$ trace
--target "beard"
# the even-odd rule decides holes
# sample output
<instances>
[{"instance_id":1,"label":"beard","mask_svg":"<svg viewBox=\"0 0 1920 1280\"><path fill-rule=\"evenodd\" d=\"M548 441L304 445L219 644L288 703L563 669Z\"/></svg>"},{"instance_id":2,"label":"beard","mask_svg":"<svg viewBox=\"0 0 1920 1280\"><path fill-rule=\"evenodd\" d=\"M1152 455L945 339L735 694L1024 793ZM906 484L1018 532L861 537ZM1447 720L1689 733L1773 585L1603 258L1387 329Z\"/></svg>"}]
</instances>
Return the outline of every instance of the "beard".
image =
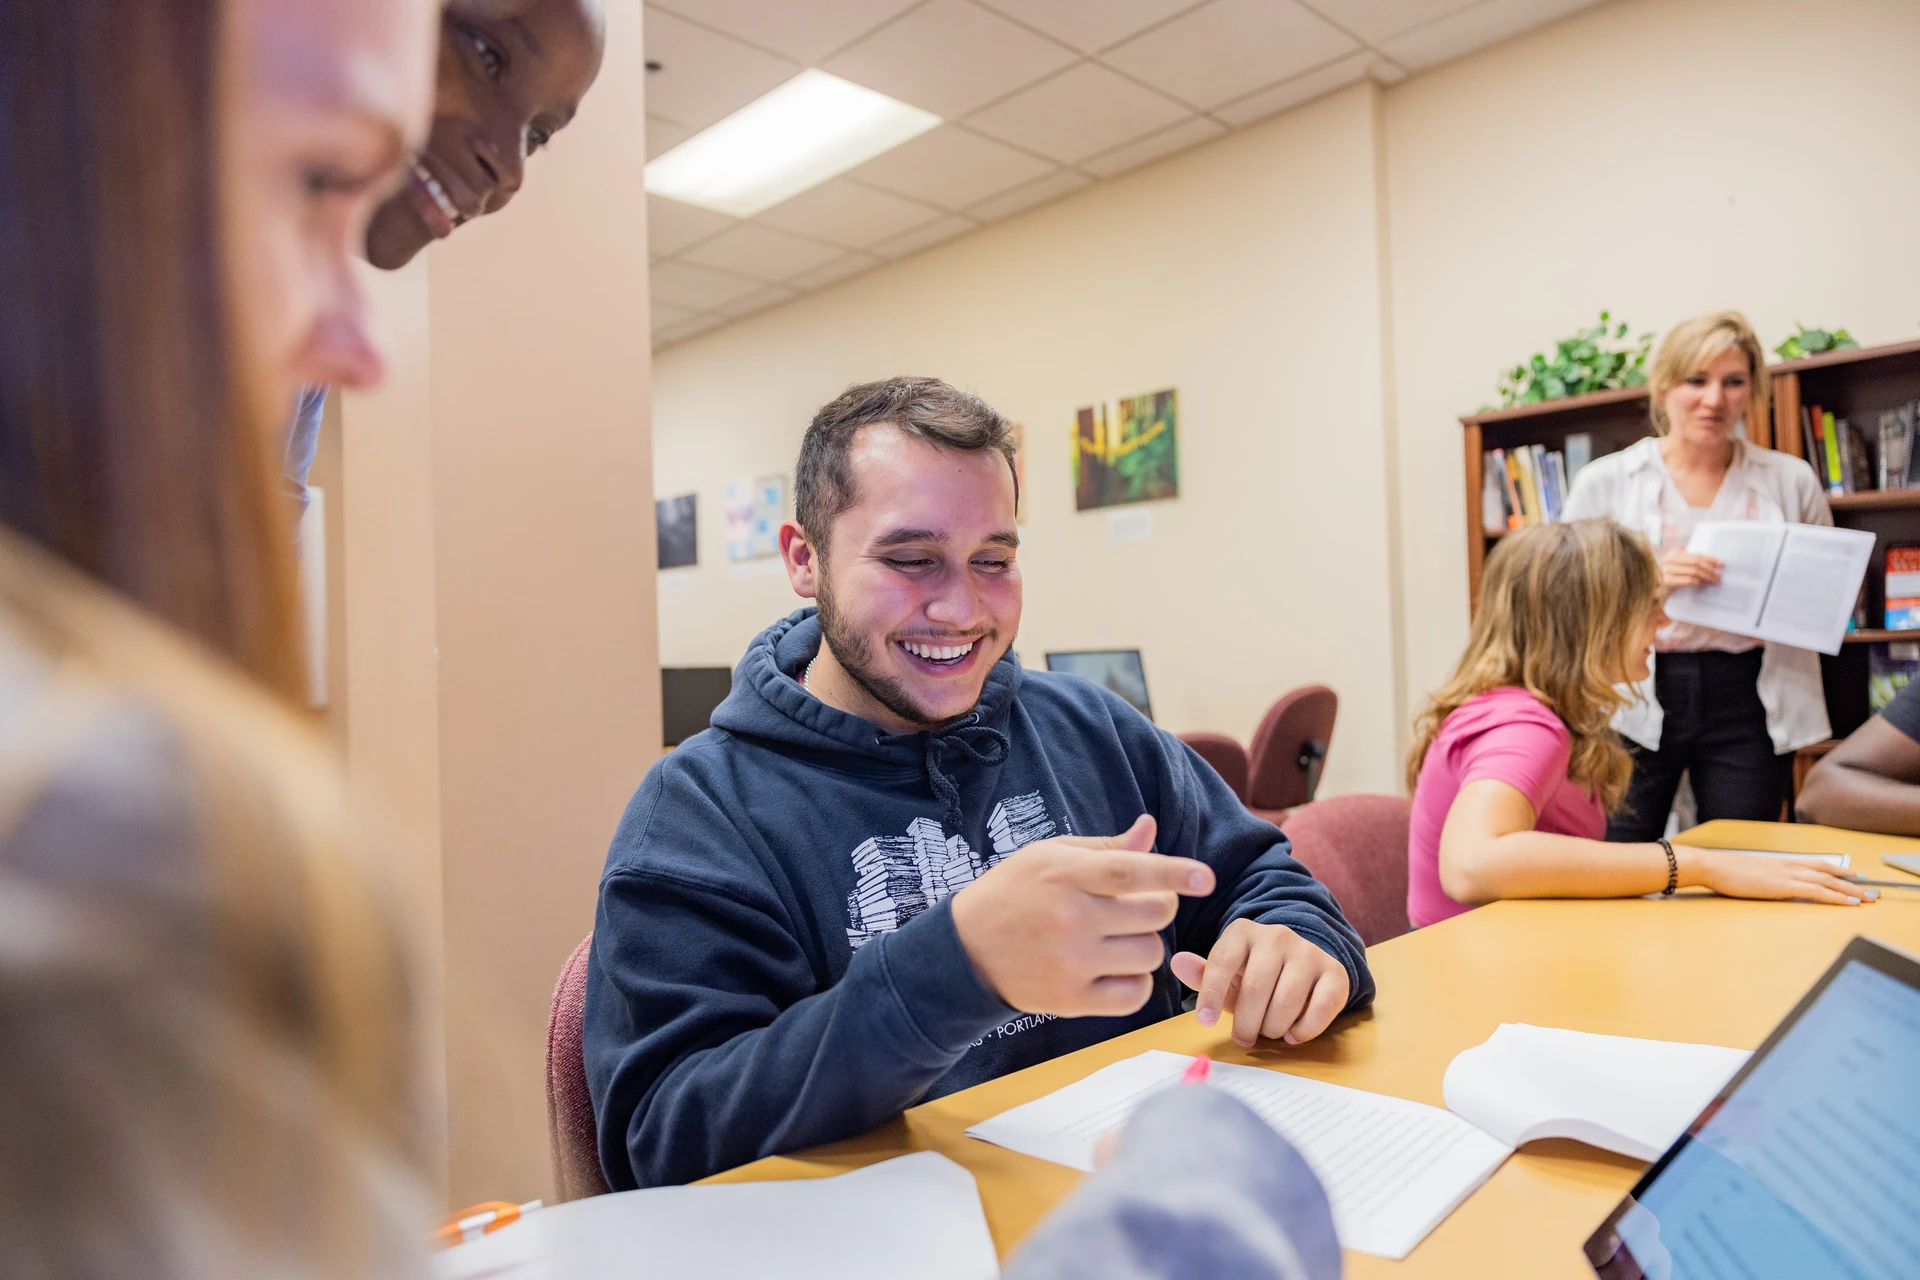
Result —
<instances>
[{"instance_id":1,"label":"beard","mask_svg":"<svg viewBox=\"0 0 1920 1280\"><path fill-rule=\"evenodd\" d=\"M817 615L821 624L823 642L848 676L886 710L906 721L933 732L960 717L938 718L916 703L899 681L878 670L872 647L865 636L852 628L837 609L827 578L823 572L816 593ZM982 644L990 635L980 638Z\"/></svg>"}]
</instances>

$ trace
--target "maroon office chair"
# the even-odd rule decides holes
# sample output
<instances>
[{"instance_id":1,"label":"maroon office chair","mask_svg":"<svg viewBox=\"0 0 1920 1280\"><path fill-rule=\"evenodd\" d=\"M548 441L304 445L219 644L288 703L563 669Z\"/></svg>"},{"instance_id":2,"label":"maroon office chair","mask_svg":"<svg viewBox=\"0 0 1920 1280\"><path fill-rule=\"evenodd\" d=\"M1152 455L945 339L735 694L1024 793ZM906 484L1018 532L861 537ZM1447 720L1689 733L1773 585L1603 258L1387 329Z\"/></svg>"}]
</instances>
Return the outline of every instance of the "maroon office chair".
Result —
<instances>
[{"instance_id":1,"label":"maroon office chair","mask_svg":"<svg viewBox=\"0 0 1920 1280\"><path fill-rule=\"evenodd\" d=\"M1196 732L1179 735L1181 741L1191 748L1217 772L1244 805L1248 802L1249 758L1246 749L1236 740L1226 735L1208 732Z\"/></svg>"},{"instance_id":2,"label":"maroon office chair","mask_svg":"<svg viewBox=\"0 0 1920 1280\"><path fill-rule=\"evenodd\" d=\"M1286 817L1280 827L1293 844L1293 853L1331 892L1368 947L1409 932L1407 909L1410 801L1396 796L1356 794L1303 804Z\"/></svg>"},{"instance_id":3,"label":"maroon office chair","mask_svg":"<svg viewBox=\"0 0 1920 1280\"><path fill-rule=\"evenodd\" d=\"M1328 751L1338 708L1337 694L1328 687L1315 685L1298 688L1282 696L1267 712L1256 731L1249 754L1248 806L1270 820L1280 821L1285 811L1313 800Z\"/></svg>"},{"instance_id":4,"label":"maroon office chair","mask_svg":"<svg viewBox=\"0 0 1920 1280\"><path fill-rule=\"evenodd\" d=\"M596 1125L584 1067L582 1041L585 994L591 934L573 950L561 971L552 1000L547 1036L546 1069L550 1151L556 1202L565 1202L610 1192L599 1162Z\"/></svg>"}]
</instances>

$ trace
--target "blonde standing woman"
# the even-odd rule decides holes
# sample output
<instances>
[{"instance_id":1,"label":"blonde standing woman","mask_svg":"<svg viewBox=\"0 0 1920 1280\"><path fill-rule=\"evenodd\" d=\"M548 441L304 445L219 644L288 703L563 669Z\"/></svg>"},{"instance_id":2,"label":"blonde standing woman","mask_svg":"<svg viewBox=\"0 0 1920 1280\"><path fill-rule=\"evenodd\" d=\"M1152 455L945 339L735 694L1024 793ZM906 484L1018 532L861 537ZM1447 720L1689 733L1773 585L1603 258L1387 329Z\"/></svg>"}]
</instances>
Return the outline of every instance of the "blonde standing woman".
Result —
<instances>
[{"instance_id":1,"label":"blonde standing woman","mask_svg":"<svg viewBox=\"0 0 1920 1280\"><path fill-rule=\"evenodd\" d=\"M1737 312L1719 312L1682 322L1664 336L1649 376L1655 436L1593 462L1578 474L1566 504L1567 519L1606 516L1647 537L1658 553L1666 589L1717 583L1721 562L1684 550L1697 524L1703 520L1834 523L1813 471L1800 459L1749 443L1742 432L1751 409L1764 418L1770 398L1764 352L1749 322ZM1817 653L1686 623L1670 622L1658 633L1651 673L1613 723L1630 744L1634 772L1624 802L1608 823L1608 839L1645 842L1662 834L1683 772L1688 773L1702 822L1719 818L1777 821L1790 794L1794 751L1831 736Z\"/></svg>"},{"instance_id":2,"label":"blonde standing woman","mask_svg":"<svg viewBox=\"0 0 1920 1280\"><path fill-rule=\"evenodd\" d=\"M396 1278L418 1268L431 1186L410 966L368 860L347 833L337 768L294 702L303 686L289 558L290 514L278 492L274 422L293 382L314 376L365 337L346 254L426 123L434 8L413 0L8 0L0 4L0 705L0 1272L21 1280L231 1280L263 1276Z\"/></svg>"},{"instance_id":3,"label":"blonde standing woman","mask_svg":"<svg viewBox=\"0 0 1920 1280\"><path fill-rule=\"evenodd\" d=\"M1465 654L1418 718L1407 771L1413 799L1409 847L1408 919L1422 928L1499 898L1626 897L1700 885L1727 896L1856 904L1873 895L1823 864L1673 846L1663 839L1627 844L1604 843L1608 815L1627 791L1634 763L1609 723L1631 696L1622 689L1645 680L1654 637L1665 622L1661 570L1643 537L1603 518L1523 528L1503 539L1487 562L1480 605Z\"/></svg>"}]
</instances>

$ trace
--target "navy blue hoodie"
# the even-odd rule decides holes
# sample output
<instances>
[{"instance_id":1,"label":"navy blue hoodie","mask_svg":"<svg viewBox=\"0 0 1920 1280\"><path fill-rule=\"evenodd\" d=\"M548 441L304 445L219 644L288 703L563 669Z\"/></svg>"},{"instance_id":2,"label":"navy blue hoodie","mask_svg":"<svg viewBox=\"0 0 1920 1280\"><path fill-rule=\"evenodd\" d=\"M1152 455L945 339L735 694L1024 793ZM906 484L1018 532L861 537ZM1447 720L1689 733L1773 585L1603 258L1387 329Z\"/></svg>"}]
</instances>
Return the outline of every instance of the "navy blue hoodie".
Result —
<instances>
[{"instance_id":1,"label":"navy blue hoodie","mask_svg":"<svg viewBox=\"0 0 1920 1280\"><path fill-rule=\"evenodd\" d=\"M1158 819L1157 851L1205 860L1217 872L1216 893L1184 900L1164 939L1172 950L1208 952L1225 924L1240 918L1288 926L1345 964L1354 1009L1373 999L1363 946L1327 890L1291 857L1285 836L1252 815L1199 757L1113 694L1077 677L1024 671L1010 656L991 669L975 712L938 734L889 735L812 697L796 680L821 645L811 608L776 623L753 642L708 730L690 739L652 768L621 819L602 878L588 977L583 1044L604 1172L614 1190L687 1182L768 1155L857 1135L916 1104L1179 1014L1183 989L1164 963L1146 1005L1130 1017L1069 1019L1015 1012L979 980L952 924L950 896L1025 843L1058 835L1115 835L1146 811Z\"/></svg>"}]
</instances>

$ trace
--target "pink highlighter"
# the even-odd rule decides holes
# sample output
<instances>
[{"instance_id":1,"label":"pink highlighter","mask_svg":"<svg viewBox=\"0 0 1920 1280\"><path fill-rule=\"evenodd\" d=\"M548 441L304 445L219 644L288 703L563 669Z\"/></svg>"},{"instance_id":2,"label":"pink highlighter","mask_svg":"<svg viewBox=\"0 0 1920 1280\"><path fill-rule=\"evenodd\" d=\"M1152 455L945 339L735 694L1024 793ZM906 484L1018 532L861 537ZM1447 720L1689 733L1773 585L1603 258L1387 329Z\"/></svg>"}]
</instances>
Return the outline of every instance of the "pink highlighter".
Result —
<instances>
[{"instance_id":1,"label":"pink highlighter","mask_svg":"<svg viewBox=\"0 0 1920 1280\"><path fill-rule=\"evenodd\" d=\"M1196 1085L1203 1084L1207 1081L1212 1064L1210 1057L1205 1054L1195 1057L1180 1079L1181 1085Z\"/></svg>"}]
</instances>

